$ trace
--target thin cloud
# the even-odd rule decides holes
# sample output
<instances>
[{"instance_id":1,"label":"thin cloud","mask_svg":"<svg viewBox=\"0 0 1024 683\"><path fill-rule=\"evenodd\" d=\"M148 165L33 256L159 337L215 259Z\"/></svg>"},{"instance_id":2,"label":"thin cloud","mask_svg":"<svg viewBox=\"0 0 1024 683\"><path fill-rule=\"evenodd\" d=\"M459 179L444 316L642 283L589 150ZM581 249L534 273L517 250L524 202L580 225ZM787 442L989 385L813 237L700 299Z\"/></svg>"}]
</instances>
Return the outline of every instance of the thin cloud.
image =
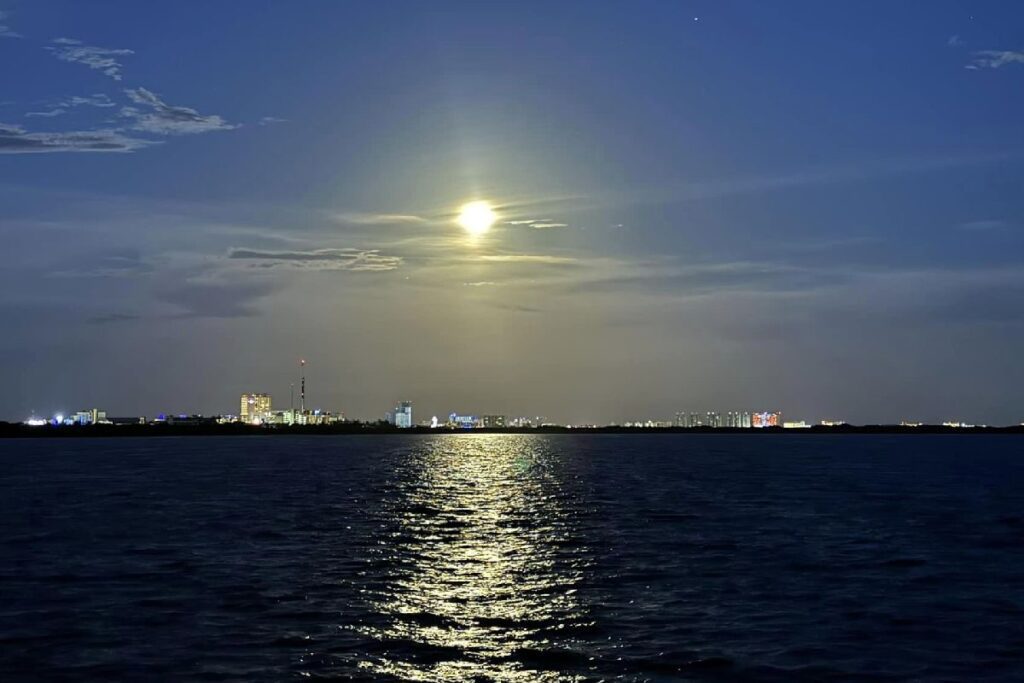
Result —
<instances>
[{"instance_id":1,"label":"thin cloud","mask_svg":"<svg viewBox=\"0 0 1024 683\"><path fill-rule=\"evenodd\" d=\"M1024 64L1024 51L996 50L986 50L974 52L974 58L965 68L973 70L986 69L997 69L1010 64L1019 63Z\"/></svg>"},{"instance_id":2,"label":"thin cloud","mask_svg":"<svg viewBox=\"0 0 1024 683\"><path fill-rule=\"evenodd\" d=\"M948 38L946 43L948 47L959 47L964 45L963 41L959 35L954 34Z\"/></svg>"},{"instance_id":3,"label":"thin cloud","mask_svg":"<svg viewBox=\"0 0 1024 683\"><path fill-rule=\"evenodd\" d=\"M417 224L427 222L427 219L416 215L404 214L370 213L349 212L345 213L335 214L335 218L340 222L358 225L377 226L381 226L401 224Z\"/></svg>"},{"instance_id":4,"label":"thin cloud","mask_svg":"<svg viewBox=\"0 0 1024 683\"><path fill-rule=\"evenodd\" d=\"M110 97L102 93L98 93L90 96L73 96L62 102L60 106L68 107L89 106L104 108L114 107L116 104Z\"/></svg>"},{"instance_id":5,"label":"thin cloud","mask_svg":"<svg viewBox=\"0 0 1024 683\"><path fill-rule=\"evenodd\" d=\"M536 229L546 229L568 227L568 223L557 222L550 219L518 219L516 220L505 221L507 225L518 226L527 226Z\"/></svg>"},{"instance_id":6,"label":"thin cloud","mask_svg":"<svg viewBox=\"0 0 1024 683\"><path fill-rule=\"evenodd\" d=\"M82 106L88 106L102 108L108 108L116 106L116 103L103 93L87 96L73 96L52 104L50 110L29 112L24 115L27 117L55 117L67 113L70 109Z\"/></svg>"},{"instance_id":7,"label":"thin cloud","mask_svg":"<svg viewBox=\"0 0 1024 683\"><path fill-rule=\"evenodd\" d=\"M157 143L127 136L115 129L104 129L89 131L45 132L29 132L22 126L0 123L0 154L74 152L129 152Z\"/></svg>"},{"instance_id":8,"label":"thin cloud","mask_svg":"<svg viewBox=\"0 0 1024 683\"><path fill-rule=\"evenodd\" d=\"M271 116L264 116L258 121L258 125L265 126L279 123L283 123L288 122L288 119Z\"/></svg>"},{"instance_id":9,"label":"thin cloud","mask_svg":"<svg viewBox=\"0 0 1024 683\"><path fill-rule=\"evenodd\" d=\"M497 286L498 283L493 281L477 281L473 282L464 282L463 285L470 287L480 287Z\"/></svg>"},{"instance_id":10,"label":"thin cloud","mask_svg":"<svg viewBox=\"0 0 1024 683\"><path fill-rule=\"evenodd\" d=\"M233 259L256 261L260 267L268 268L275 267L286 267L309 270L344 270L356 272L378 272L395 270L403 264L403 257L383 255L377 250L364 250L352 248L328 248L305 251L268 251L236 248L229 251L228 258Z\"/></svg>"},{"instance_id":11,"label":"thin cloud","mask_svg":"<svg viewBox=\"0 0 1024 683\"><path fill-rule=\"evenodd\" d=\"M497 263L524 263L557 265L572 265L576 264L580 261L576 258L537 254L496 254L492 255L483 255L478 257L479 260Z\"/></svg>"},{"instance_id":12,"label":"thin cloud","mask_svg":"<svg viewBox=\"0 0 1024 683\"><path fill-rule=\"evenodd\" d=\"M539 313L544 312L540 308L517 304L498 303L494 307L501 309L515 312L528 313Z\"/></svg>"},{"instance_id":13,"label":"thin cloud","mask_svg":"<svg viewBox=\"0 0 1024 683\"><path fill-rule=\"evenodd\" d=\"M61 115L67 112L67 109L58 106L57 108L46 111L26 112L25 117L45 117L49 118Z\"/></svg>"},{"instance_id":14,"label":"thin cloud","mask_svg":"<svg viewBox=\"0 0 1024 683\"><path fill-rule=\"evenodd\" d=\"M142 87L134 89L126 89L125 92L134 103L147 107L149 111L142 111L134 107L124 107L121 112L122 116L133 120L132 129L162 135L194 134L220 130L230 130L238 126L227 123L220 115L202 115L193 108L168 105L154 93Z\"/></svg>"},{"instance_id":15,"label":"thin cloud","mask_svg":"<svg viewBox=\"0 0 1024 683\"><path fill-rule=\"evenodd\" d=\"M763 263L741 261L731 262L687 264L669 264L633 263L591 268L585 276L566 283L570 290L593 292L635 290L678 297L708 296L728 292L746 292L754 294L780 294L785 293L806 294L814 290L836 285L845 281L850 275L842 269L819 269L781 263Z\"/></svg>"},{"instance_id":16,"label":"thin cloud","mask_svg":"<svg viewBox=\"0 0 1024 683\"><path fill-rule=\"evenodd\" d=\"M6 23L7 17L9 16L6 12L0 11L0 37L7 38L22 38L23 36L12 29Z\"/></svg>"},{"instance_id":17,"label":"thin cloud","mask_svg":"<svg viewBox=\"0 0 1024 683\"><path fill-rule=\"evenodd\" d=\"M126 49L105 48L87 45L78 40L69 38L59 38L52 41L52 45L45 47L59 60L71 63L78 63L100 72L116 81L121 81L123 65L118 61L118 57L134 54L134 50Z\"/></svg>"}]
</instances>

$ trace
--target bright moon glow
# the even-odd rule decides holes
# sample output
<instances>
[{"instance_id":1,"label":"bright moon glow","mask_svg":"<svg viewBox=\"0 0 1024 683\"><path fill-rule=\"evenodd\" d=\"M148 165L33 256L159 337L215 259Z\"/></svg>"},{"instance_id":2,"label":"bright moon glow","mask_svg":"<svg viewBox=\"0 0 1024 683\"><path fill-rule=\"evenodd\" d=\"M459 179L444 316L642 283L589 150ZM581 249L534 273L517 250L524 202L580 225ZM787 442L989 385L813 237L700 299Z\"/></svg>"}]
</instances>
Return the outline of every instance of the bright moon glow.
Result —
<instances>
[{"instance_id":1,"label":"bright moon glow","mask_svg":"<svg viewBox=\"0 0 1024 683\"><path fill-rule=\"evenodd\" d=\"M459 215L457 221L466 231L473 235L481 235L487 232L492 226L496 219L496 215L490 206L486 201L476 201L467 204L462 207Z\"/></svg>"}]
</instances>

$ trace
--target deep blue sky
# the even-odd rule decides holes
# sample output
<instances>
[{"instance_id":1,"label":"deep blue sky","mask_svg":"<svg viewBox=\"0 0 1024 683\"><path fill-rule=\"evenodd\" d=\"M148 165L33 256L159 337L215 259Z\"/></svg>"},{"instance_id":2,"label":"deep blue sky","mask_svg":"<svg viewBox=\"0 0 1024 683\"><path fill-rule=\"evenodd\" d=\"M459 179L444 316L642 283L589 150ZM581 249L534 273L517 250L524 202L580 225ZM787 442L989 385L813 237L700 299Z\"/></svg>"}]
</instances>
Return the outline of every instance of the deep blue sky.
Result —
<instances>
[{"instance_id":1,"label":"deep blue sky","mask_svg":"<svg viewBox=\"0 0 1024 683\"><path fill-rule=\"evenodd\" d=\"M97 406L118 414L232 411L242 390L270 391L284 408L299 355L310 360L310 395L316 406L376 418L401 398L414 400L418 419L450 411L542 415L558 420L668 419L676 411L777 409L794 418L864 421L910 419L1016 423L1024 417L1024 6L1017 2L632 2L628 3L68 2L0 0L0 278L2 418ZM500 220L486 236L472 240L451 220L463 202L482 199L496 206Z\"/></svg>"}]
</instances>

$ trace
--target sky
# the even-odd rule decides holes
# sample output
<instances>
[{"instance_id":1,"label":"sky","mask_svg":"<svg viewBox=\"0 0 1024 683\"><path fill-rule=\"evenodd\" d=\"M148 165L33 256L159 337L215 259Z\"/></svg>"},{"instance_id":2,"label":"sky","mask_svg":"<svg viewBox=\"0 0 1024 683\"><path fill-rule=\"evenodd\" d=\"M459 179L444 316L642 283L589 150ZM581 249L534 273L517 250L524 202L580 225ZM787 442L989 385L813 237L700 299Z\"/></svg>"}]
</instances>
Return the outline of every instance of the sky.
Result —
<instances>
[{"instance_id":1,"label":"sky","mask_svg":"<svg viewBox=\"0 0 1024 683\"><path fill-rule=\"evenodd\" d=\"M115 415L236 412L241 392L268 391L282 410L306 358L308 406L377 420L399 400L412 400L415 420L454 413L538 416L576 423L672 418L676 411L780 410L787 419L842 419L858 423L912 420L1015 424L1024 419L1024 8L1020 2L390 2L176 2L0 0L0 420L96 407ZM487 233L473 237L455 219L470 201L488 201L498 218Z\"/></svg>"}]
</instances>

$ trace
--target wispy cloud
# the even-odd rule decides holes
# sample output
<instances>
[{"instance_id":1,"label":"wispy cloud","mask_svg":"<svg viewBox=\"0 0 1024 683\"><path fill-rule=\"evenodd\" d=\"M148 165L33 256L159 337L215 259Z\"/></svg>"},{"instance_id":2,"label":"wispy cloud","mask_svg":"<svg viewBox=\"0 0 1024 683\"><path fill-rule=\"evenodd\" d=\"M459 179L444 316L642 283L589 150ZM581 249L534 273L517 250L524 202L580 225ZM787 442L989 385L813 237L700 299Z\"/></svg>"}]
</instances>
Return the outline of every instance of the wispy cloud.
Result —
<instances>
[{"instance_id":1,"label":"wispy cloud","mask_svg":"<svg viewBox=\"0 0 1024 683\"><path fill-rule=\"evenodd\" d=\"M358 272L377 272L394 270L400 267L403 261L401 257L384 255L378 250L364 250L352 248L329 248L304 251L269 251L234 248L229 251L228 258L255 261L262 267L286 267L311 270L344 270Z\"/></svg>"},{"instance_id":2,"label":"wispy cloud","mask_svg":"<svg viewBox=\"0 0 1024 683\"><path fill-rule=\"evenodd\" d=\"M117 105L108 95L101 93L97 93L90 96L73 96L64 101L61 105L66 107L89 106L104 108L113 107Z\"/></svg>"},{"instance_id":3,"label":"wispy cloud","mask_svg":"<svg viewBox=\"0 0 1024 683\"><path fill-rule=\"evenodd\" d=\"M357 225L376 226L381 226L403 224L417 224L427 222L427 219L420 216L407 214L369 213L350 212L335 214L335 219L341 222Z\"/></svg>"},{"instance_id":4,"label":"wispy cloud","mask_svg":"<svg viewBox=\"0 0 1024 683\"><path fill-rule=\"evenodd\" d=\"M554 221L550 219L518 219L506 221L506 225L519 226L525 226L536 229L547 229L568 227L568 223Z\"/></svg>"},{"instance_id":5,"label":"wispy cloud","mask_svg":"<svg viewBox=\"0 0 1024 683\"><path fill-rule=\"evenodd\" d=\"M470 287L480 287L497 286L498 283L493 281L477 281L473 282L464 282L463 285Z\"/></svg>"},{"instance_id":6,"label":"wispy cloud","mask_svg":"<svg viewBox=\"0 0 1024 683\"><path fill-rule=\"evenodd\" d=\"M141 87L134 89L126 89L125 93L134 103L147 107L149 111L143 111L133 107L123 107L121 115L134 121L131 126L134 130L163 135L193 134L221 130L228 130L238 127L228 123L220 115L202 115L193 108L169 105L153 92Z\"/></svg>"},{"instance_id":7,"label":"wispy cloud","mask_svg":"<svg viewBox=\"0 0 1024 683\"><path fill-rule=\"evenodd\" d=\"M270 116L264 116L258 121L258 125L265 126L280 123L284 123L288 122L288 119L278 117Z\"/></svg>"},{"instance_id":8,"label":"wispy cloud","mask_svg":"<svg viewBox=\"0 0 1024 683\"><path fill-rule=\"evenodd\" d=\"M948 38L946 43L948 47L960 47L964 45L963 41L959 35L954 34Z\"/></svg>"},{"instance_id":9,"label":"wispy cloud","mask_svg":"<svg viewBox=\"0 0 1024 683\"><path fill-rule=\"evenodd\" d=\"M87 45L77 39L65 38L59 38L52 41L53 44L45 47L59 59L66 62L83 64L93 70L97 70L116 81L122 81L122 65L117 58L123 56L134 54L134 50L126 49L106 48Z\"/></svg>"},{"instance_id":10,"label":"wispy cloud","mask_svg":"<svg viewBox=\"0 0 1024 683\"><path fill-rule=\"evenodd\" d=\"M574 265L580 262L578 258L539 254L492 254L476 257L481 261L496 263L521 263L536 264L559 265Z\"/></svg>"},{"instance_id":11,"label":"wispy cloud","mask_svg":"<svg viewBox=\"0 0 1024 683\"><path fill-rule=\"evenodd\" d=\"M59 116L67 112L66 108L58 107L47 111L42 111L28 112L24 115L27 117L47 117L47 118Z\"/></svg>"},{"instance_id":12,"label":"wispy cloud","mask_svg":"<svg viewBox=\"0 0 1024 683\"><path fill-rule=\"evenodd\" d=\"M0 154L71 152L130 152L156 143L152 141L130 137L115 129L102 129L90 131L46 132L30 132L21 126L0 123Z\"/></svg>"},{"instance_id":13,"label":"wispy cloud","mask_svg":"<svg viewBox=\"0 0 1024 683\"><path fill-rule=\"evenodd\" d=\"M1024 64L1024 51L996 50L984 50L973 53L973 59L965 68L973 70L984 69L997 69L1010 64L1019 63Z\"/></svg>"},{"instance_id":14,"label":"wispy cloud","mask_svg":"<svg viewBox=\"0 0 1024 683\"><path fill-rule=\"evenodd\" d=\"M108 108L116 106L116 103L105 94L99 93L88 96L72 96L50 105L50 109L43 111L26 112L25 117L55 117L66 113L71 109L82 106L88 106L102 108Z\"/></svg>"},{"instance_id":15,"label":"wispy cloud","mask_svg":"<svg viewBox=\"0 0 1024 683\"><path fill-rule=\"evenodd\" d=\"M0 11L0 37L7 38L21 38L22 36L11 28L6 22L8 15L6 12Z\"/></svg>"},{"instance_id":16,"label":"wispy cloud","mask_svg":"<svg viewBox=\"0 0 1024 683\"><path fill-rule=\"evenodd\" d=\"M675 296L695 296L715 294L727 291L745 291L758 293L791 292L806 293L818 288L834 285L845 280L849 275L840 269L822 269L781 263L737 261L700 264L668 264L656 267L642 264L630 264L618 269L602 269L594 273L592 278L573 285L592 291L599 289L620 289L635 287L652 292L660 291Z\"/></svg>"}]
</instances>

